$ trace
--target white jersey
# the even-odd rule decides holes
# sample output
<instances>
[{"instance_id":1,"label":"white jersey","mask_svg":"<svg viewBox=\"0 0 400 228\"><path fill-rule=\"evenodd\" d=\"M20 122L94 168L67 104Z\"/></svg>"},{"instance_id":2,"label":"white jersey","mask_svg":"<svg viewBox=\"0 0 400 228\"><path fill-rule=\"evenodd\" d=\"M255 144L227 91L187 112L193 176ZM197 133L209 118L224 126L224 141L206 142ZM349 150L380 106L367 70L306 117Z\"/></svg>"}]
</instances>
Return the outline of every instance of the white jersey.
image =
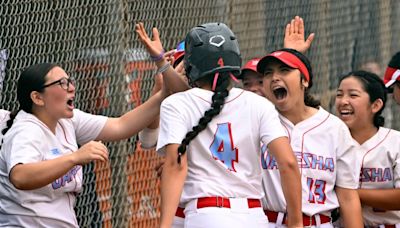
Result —
<instances>
[{"instance_id":1,"label":"white jersey","mask_svg":"<svg viewBox=\"0 0 400 228\"><path fill-rule=\"evenodd\" d=\"M158 138L159 128L153 129L148 128L144 128L143 130L138 133L138 138L141 145L141 148L146 149L148 149L155 148L157 143Z\"/></svg>"},{"instance_id":2,"label":"white jersey","mask_svg":"<svg viewBox=\"0 0 400 228\"><path fill-rule=\"evenodd\" d=\"M361 159L360 188L365 189L387 189L400 188L400 132L390 129L380 127L377 133L360 146ZM400 223L400 211L385 211L367 206L363 206L363 212L364 224L370 226L376 226L380 224L396 224Z\"/></svg>"},{"instance_id":3,"label":"white jersey","mask_svg":"<svg viewBox=\"0 0 400 228\"><path fill-rule=\"evenodd\" d=\"M355 143L347 127L340 119L326 111L320 107L317 113L311 117L295 125L281 115L280 116L283 125L286 130L294 153L297 159L301 174L302 190L302 209L303 213L309 216L317 214L323 214L329 216L331 211L339 206L337 197L333 187L337 186L352 189L357 189L359 178L358 164L355 150ZM264 171L263 176L263 185L266 196L264 200L264 208L272 211L281 212L286 212L286 203L281 186L281 182L278 167L276 162L272 155L264 148L265 153L261 160Z\"/></svg>"},{"instance_id":4,"label":"white jersey","mask_svg":"<svg viewBox=\"0 0 400 228\"><path fill-rule=\"evenodd\" d=\"M18 190L9 182L9 174L12 168L17 164L33 163L53 159L73 152L78 149L78 144L82 145L97 137L105 125L107 117L88 114L78 110L74 110L74 116L70 119L62 119L57 123L55 135L38 119L33 115L20 110L17 115L12 126L4 137L4 142L2 146L0 157L0 205L0 227L18 226L25 227L78 227L74 210L74 206L77 193L81 190L82 184L82 166L75 166L63 176L43 187L33 190Z\"/></svg>"},{"instance_id":5,"label":"white jersey","mask_svg":"<svg viewBox=\"0 0 400 228\"><path fill-rule=\"evenodd\" d=\"M3 137L2 130L6 127L7 123L7 122L10 118L10 112L6 110L0 109L0 143L1 145L1 141Z\"/></svg>"},{"instance_id":6,"label":"white jersey","mask_svg":"<svg viewBox=\"0 0 400 228\"><path fill-rule=\"evenodd\" d=\"M277 112L272 104L264 98L253 93L236 88L232 88L220 114L214 117L203 131L191 141L187 149L188 167L188 172L180 202L186 202L200 197L215 196L262 199L263 195L261 183L262 177L262 171L260 163L260 140L267 144L275 139L286 135L279 120ZM160 118L160 132L157 147L158 152L163 154L165 146L169 144L180 144L187 132L191 131L192 127L198 124L199 120L210 107L213 91L194 88L187 91L174 94L164 100L161 107Z\"/></svg>"}]
</instances>

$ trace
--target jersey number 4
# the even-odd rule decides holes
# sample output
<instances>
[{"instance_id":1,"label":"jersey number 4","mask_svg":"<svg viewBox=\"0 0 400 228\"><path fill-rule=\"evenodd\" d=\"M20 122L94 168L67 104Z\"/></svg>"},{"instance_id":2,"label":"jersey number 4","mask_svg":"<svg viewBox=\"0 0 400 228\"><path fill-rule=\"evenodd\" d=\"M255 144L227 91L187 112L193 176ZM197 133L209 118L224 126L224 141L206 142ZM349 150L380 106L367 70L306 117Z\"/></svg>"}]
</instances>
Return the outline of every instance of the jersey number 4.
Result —
<instances>
[{"instance_id":1,"label":"jersey number 4","mask_svg":"<svg viewBox=\"0 0 400 228\"><path fill-rule=\"evenodd\" d=\"M234 166L234 162L238 162L238 150L239 149L235 148L234 143L232 139L231 128L231 124L229 123L225 123L221 124L218 124L216 132L214 136L214 139L210 147L210 150L212 154L214 159L219 160L224 163L225 166L227 166L228 170L237 172L236 171Z\"/></svg>"},{"instance_id":2,"label":"jersey number 4","mask_svg":"<svg viewBox=\"0 0 400 228\"><path fill-rule=\"evenodd\" d=\"M324 204L326 199L325 189L326 183L326 181L320 180L315 180L311 178L307 177L307 185L309 189L309 197L308 201L311 203L313 203Z\"/></svg>"}]
</instances>

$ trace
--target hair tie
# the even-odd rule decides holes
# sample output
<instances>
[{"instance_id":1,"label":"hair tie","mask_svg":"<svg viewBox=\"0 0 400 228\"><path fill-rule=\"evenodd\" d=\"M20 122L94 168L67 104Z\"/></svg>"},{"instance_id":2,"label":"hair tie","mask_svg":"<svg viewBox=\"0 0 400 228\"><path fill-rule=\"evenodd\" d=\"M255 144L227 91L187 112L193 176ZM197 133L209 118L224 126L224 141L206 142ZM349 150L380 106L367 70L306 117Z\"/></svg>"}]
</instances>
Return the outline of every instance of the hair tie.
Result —
<instances>
[{"instance_id":1,"label":"hair tie","mask_svg":"<svg viewBox=\"0 0 400 228\"><path fill-rule=\"evenodd\" d=\"M216 85L218 80L219 74L219 72L216 72L214 76L213 84L212 87L212 91L215 91Z\"/></svg>"},{"instance_id":2,"label":"hair tie","mask_svg":"<svg viewBox=\"0 0 400 228\"><path fill-rule=\"evenodd\" d=\"M239 83L238 79L230 72L229 73L229 74L232 80L236 82L237 83Z\"/></svg>"}]
</instances>

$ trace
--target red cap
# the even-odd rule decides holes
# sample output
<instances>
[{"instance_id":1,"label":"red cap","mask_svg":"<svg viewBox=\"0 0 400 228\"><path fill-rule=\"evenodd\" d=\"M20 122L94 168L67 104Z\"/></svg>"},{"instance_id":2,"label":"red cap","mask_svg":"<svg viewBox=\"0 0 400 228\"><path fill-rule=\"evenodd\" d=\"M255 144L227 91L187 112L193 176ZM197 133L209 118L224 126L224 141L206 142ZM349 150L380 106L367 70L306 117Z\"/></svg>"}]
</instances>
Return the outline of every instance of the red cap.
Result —
<instances>
[{"instance_id":1,"label":"red cap","mask_svg":"<svg viewBox=\"0 0 400 228\"><path fill-rule=\"evenodd\" d=\"M283 51L276 51L269 54L263 57L260 61L257 66L257 70L258 72L263 74L264 72L265 67L269 60L273 59L277 59L279 60L288 66L292 68L297 69L304 75L307 81L311 80L310 79L309 73L307 68L305 64L295 55L289 52L285 51L281 50Z\"/></svg>"},{"instance_id":2,"label":"red cap","mask_svg":"<svg viewBox=\"0 0 400 228\"><path fill-rule=\"evenodd\" d=\"M251 70L257 72L257 65L259 62L261 58L254 58L250 60L242 67L242 70Z\"/></svg>"},{"instance_id":3,"label":"red cap","mask_svg":"<svg viewBox=\"0 0 400 228\"><path fill-rule=\"evenodd\" d=\"M260 59L261 58L254 58L250 60L241 68L242 72L238 77L239 79L243 79L243 72L247 70L253 71L258 73L257 70L257 64L259 63Z\"/></svg>"},{"instance_id":4,"label":"red cap","mask_svg":"<svg viewBox=\"0 0 400 228\"><path fill-rule=\"evenodd\" d=\"M179 51L175 52L173 56L174 58L173 66L174 68L182 61L185 54L185 52L183 51Z\"/></svg>"},{"instance_id":5,"label":"red cap","mask_svg":"<svg viewBox=\"0 0 400 228\"><path fill-rule=\"evenodd\" d=\"M391 67L387 67L384 77L384 82L386 87L388 88L392 85L397 81L400 81L400 69L393 68Z\"/></svg>"}]
</instances>

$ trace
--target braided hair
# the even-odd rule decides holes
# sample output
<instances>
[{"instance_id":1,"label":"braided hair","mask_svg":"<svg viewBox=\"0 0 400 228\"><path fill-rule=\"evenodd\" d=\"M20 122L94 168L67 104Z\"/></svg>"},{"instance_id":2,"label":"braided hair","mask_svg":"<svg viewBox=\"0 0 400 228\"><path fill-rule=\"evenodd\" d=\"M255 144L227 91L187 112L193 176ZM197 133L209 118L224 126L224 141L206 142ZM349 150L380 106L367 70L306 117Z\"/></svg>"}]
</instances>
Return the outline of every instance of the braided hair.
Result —
<instances>
[{"instance_id":1,"label":"braided hair","mask_svg":"<svg viewBox=\"0 0 400 228\"><path fill-rule=\"evenodd\" d=\"M178 148L178 163L182 162L181 161L181 156L185 154L187 147L192 140L202 131L206 128L209 122L216 116L220 113L224 105L225 100L229 93L228 87L229 87L231 80L228 72L223 72L219 75L214 93L212 97L212 101L211 108L205 111L204 115L199 121L198 125L194 126L191 131L188 132ZM211 85L214 78L214 75L211 74L197 81L203 81Z\"/></svg>"}]
</instances>

